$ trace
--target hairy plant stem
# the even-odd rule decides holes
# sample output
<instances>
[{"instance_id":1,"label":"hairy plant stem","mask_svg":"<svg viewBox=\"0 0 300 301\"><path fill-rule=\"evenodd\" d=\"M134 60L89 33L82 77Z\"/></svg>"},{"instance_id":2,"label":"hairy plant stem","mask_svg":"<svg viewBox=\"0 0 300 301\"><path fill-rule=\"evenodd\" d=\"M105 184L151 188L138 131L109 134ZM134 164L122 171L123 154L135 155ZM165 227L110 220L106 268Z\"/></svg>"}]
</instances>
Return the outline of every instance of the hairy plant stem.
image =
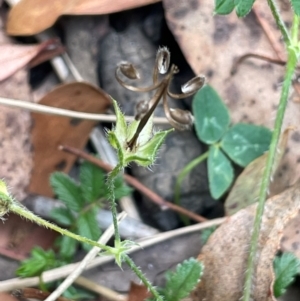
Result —
<instances>
[{"instance_id":1,"label":"hairy plant stem","mask_svg":"<svg viewBox=\"0 0 300 301\"><path fill-rule=\"evenodd\" d=\"M115 242L115 247L121 246L120 245L121 240L120 237L117 217L117 213L118 215L115 197L114 188L115 190L114 184L115 180L118 175L123 169L123 168L119 163L108 175L107 181L109 190L109 199L111 204L111 208L113 221L114 228Z\"/></svg>"},{"instance_id":2,"label":"hairy plant stem","mask_svg":"<svg viewBox=\"0 0 300 301\"><path fill-rule=\"evenodd\" d=\"M10 211L15 213L29 220L47 228L49 228L55 231L60 233L60 234L68 236L78 241L92 245L100 248L110 253L111 253L112 248L107 246L103 244L100 244L92 240L73 233L69 231L47 221L37 216L26 208L24 207L20 204L14 202L10 205L9 209Z\"/></svg>"},{"instance_id":3,"label":"hairy plant stem","mask_svg":"<svg viewBox=\"0 0 300 301\"><path fill-rule=\"evenodd\" d=\"M128 265L135 273L143 283L149 290L155 298L156 301L164 301L164 299L159 294L157 291L145 276L141 271L135 264L131 258L126 254L124 257L124 260Z\"/></svg>"},{"instance_id":4,"label":"hairy plant stem","mask_svg":"<svg viewBox=\"0 0 300 301\"><path fill-rule=\"evenodd\" d=\"M279 29L280 29L282 35L286 46L290 45L291 43L291 39L288 31L280 15L279 10L275 1L276 0L268 0L268 4L271 10L273 16Z\"/></svg>"},{"instance_id":5,"label":"hairy plant stem","mask_svg":"<svg viewBox=\"0 0 300 301\"><path fill-rule=\"evenodd\" d=\"M297 16L294 17L292 32L292 40L288 40L289 44L287 44L288 52L288 57L285 75L278 109L276 117L274 129L270 146L269 153L261 184L259 197L250 245L250 251L246 270L244 292L242 301L251 301L251 291L253 276L255 259L258 245L258 241L262 217L264 211L264 207L273 166L281 131L284 116L288 101L289 91L292 82L292 78L297 64L297 55L294 48L295 44L290 44L293 41L298 41L298 30L299 20ZM277 14L275 15L273 9L272 12L277 22ZM269 0L269 3L274 3L273 1Z\"/></svg>"},{"instance_id":6,"label":"hairy plant stem","mask_svg":"<svg viewBox=\"0 0 300 301\"><path fill-rule=\"evenodd\" d=\"M189 172L198 165L206 159L208 158L208 156L209 152L207 151L198 157L193 160L182 169L179 174L177 178L177 180L175 186L174 200L175 204L180 205L180 189L182 182ZM180 217L185 224L187 225L189 224L189 220L185 215L181 214L180 213Z\"/></svg>"}]
</instances>

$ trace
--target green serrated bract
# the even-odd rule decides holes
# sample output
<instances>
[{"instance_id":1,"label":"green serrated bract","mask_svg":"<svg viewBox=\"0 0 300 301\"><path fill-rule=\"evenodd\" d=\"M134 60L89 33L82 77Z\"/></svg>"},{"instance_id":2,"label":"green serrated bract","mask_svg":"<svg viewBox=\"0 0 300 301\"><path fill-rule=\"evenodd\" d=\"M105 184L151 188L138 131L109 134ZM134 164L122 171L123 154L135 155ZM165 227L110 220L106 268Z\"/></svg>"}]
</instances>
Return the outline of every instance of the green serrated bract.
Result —
<instances>
[{"instance_id":1,"label":"green serrated bract","mask_svg":"<svg viewBox=\"0 0 300 301\"><path fill-rule=\"evenodd\" d=\"M255 159L260 156L269 149L272 134L270 130L264 127L248 124L239 123L230 128L223 138L221 142L221 147L232 160L239 165L244 167L246 166Z\"/></svg>"},{"instance_id":2,"label":"green serrated bract","mask_svg":"<svg viewBox=\"0 0 300 301\"><path fill-rule=\"evenodd\" d=\"M197 260L193 258L189 258L191 259L186 260L182 263L177 265L176 272L168 273L166 276L167 279L165 288L161 291L167 301L178 301L188 296L192 290L196 287L203 273L204 268L202 263Z\"/></svg>"},{"instance_id":3,"label":"green serrated bract","mask_svg":"<svg viewBox=\"0 0 300 301\"><path fill-rule=\"evenodd\" d=\"M113 100L114 107L116 114L117 119L115 128L107 132L107 136L110 143L117 151L119 166L126 167L130 162L134 162L141 166L146 167L154 163L157 153L166 136L170 132L174 130L162 131L153 134L152 118L150 118L145 126L139 135L132 149L128 148L128 144L134 135L139 125L139 121L133 121L131 124L127 125L125 121L124 116L121 112L116 101Z\"/></svg>"},{"instance_id":4,"label":"green serrated bract","mask_svg":"<svg viewBox=\"0 0 300 301\"><path fill-rule=\"evenodd\" d=\"M58 240L56 245L58 246L59 250L59 255L64 259L72 259L76 252L78 244L78 242L74 239L67 236L61 236Z\"/></svg>"},{"instance_id":5,"label":"green serrated bract","mask_svg":"<svg viewBox=\"0 0 300 301\"><path fill-rule=\"evenodd\" d=\"M300 1L298 0L290 0L291 2L292 7L296 15L300 16Z\"/></svg>"},{"instance_id":6,"label":"green serrated bract","mask_svg":"<svg viewBox=\"0 0 300 301\"><path fill-rule=\"evenodd\" d=\"M290 253L283 253L281 257L275 257L274 262L275 279L274 286L274 294L276 298L284 294L286 290L286 289L294 280L297 274L299 274L300 270L300 261L294 254Z\"/></svg>"},{"instance_id":7,"label":"green serrated bract","mask_svg":"<svg viewBox=\"0 0 300 301\"><path fill-rule=\"evenodd\" d=\"M234 177L233 168L230 162L227 158L219 148L215 146L211 146L209 150L208 163L208 171L209 185L211 194L214 199L219 199L227 190L230 186L232 182Z\"/></svg>"},{"instance_id":8,"label":"green serrated bract","mask_svg":"<svg viewBox=\"0 0 300 301\"><path fill-rule=\"evenodd\" d=\"M215 13L222 15L224 15L228 14L232 12L235 6L234 0L215 0Z\"/></svg>"},{"instance_id":9,"label":"green serrated bract","mask_svg":"<svg viewBox=\"0 0 300 301\"><path fill-rule=\"evenodd\" d=\"M226 131L229 125L230 121L229 113L227 108L213 88L208 85L198 91L193 100L193 112L195 119L195 127L197 135L199 139L207 144L211 144L216 142L221 139L221 138Z\"/></svg>"},{"instance_id":10,"label":"green serrated bract","mask_svg":"<svg viewBox=\"0 0 300 301\"><path fill-rule=\"evenodd\" d=\"M235 0L236 9L236 13L238 17L244 17L250 12L255 1L256 0Z\"/></svg>"}]
</instances>

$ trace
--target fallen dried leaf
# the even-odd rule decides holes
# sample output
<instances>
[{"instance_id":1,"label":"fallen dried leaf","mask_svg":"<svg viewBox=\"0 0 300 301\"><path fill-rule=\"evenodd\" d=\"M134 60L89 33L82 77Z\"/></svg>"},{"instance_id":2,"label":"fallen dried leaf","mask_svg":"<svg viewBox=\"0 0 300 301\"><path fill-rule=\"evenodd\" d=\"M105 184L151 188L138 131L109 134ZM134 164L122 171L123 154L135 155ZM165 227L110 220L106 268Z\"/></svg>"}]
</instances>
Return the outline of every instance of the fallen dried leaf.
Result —
<instances>
[{"instance_id":1,"label":"fallen dried leaf","mask_svg":"<svg viewBox=\"0 0 300 301\"><path fill-rule=\"evenodd\" d=\"M150 297L151 295L148 290L146 286L141 284L142 285L138 284L131 282L127 300L130 301L143 301Z\"/></svg>"},{"instance_id":2,"label":"fallen dried leaf","mask_svg":"<svg viewBox=\"0 0 300 301\"><path fill-rule=\"evenodd\" d=\"M205 269L204 274L198 287L192 295L193 301L200 301L204 300L215 301L228 301L239 300L242 296L247 262L250 245L251 234L257 206L255 204L240 211L232 216L213 233L198 258L204 263ZM280 242L283 230L289 221L297 214L300 207L300 180L293 187L269 199L266 203L260 231L258 248L255 260L255 271L253 277L253 285L251 295L253 300L258 301L267 301L276 300L273 295L273 283L274 279L273 266L273 260L279 247Z\"/></svg>"},{"instance_id":3,"label":"fallen dried leaf","mask_svg":"<svg viewBox=\"0 0 300 301\"><path fill-rule=\"evenodd\" d=\"M39 56L38 62L40 63L53 56L53 51L57 48L58 44L57 40L51 39L40 44L34 45L24 45L4 44L0 45L0 54L1 52L0 63L1 67L0 72L0 82L7 78L13 74L18 70L24 67ZM60 47L59 52L55 51L54 54L56 55L62 51ZM50 56L47 54L51 48ZM37 64L36 60L35 65Z\"/></svg>"},{"instance_id":4,"label":"fallen dried leaf","mask_svg":"<svg viewBox=\"0 0 300 301\"><path fill-rule=\"evenodd\" d=\"M231 215L244 208L256 202L258 198L259 194L261 181L266 163L268 154L268 151L265 154L259 157L250 163L243 171L239 176L235 182L225 202L226 215ZM275 173L285 152L288 140L289 132L292 128L287 128L284 132L281 139L275 159L273 167L273 174ZM270 191L270 195L273 195L272 191Z\"/></svg>"},{"instance_id":5,"label":"fallen dried leaf","mask_svg":"<svg viewBox=\"0 0 300 301\"><path fill-rule=\"evenodd\" d=\"M281 250L284 252L290 252L297 256L299 259L300 257L300 212L298 212L298 214L295 218L290 221L284 230L281 242Z\"/></svg>"},{"instance_id":6,"label":"fallen dried leaf","mask_svg":"<svg viewBox=\"0 0 300 301\"><path fill-rule=\"evenodd\" d=\"M47 0L22 0L12 8L8 16L7 33L11 35L31 35L36 34L52 26L59 17L64 14L74 15L93 14L91 15L100 14L106 14L124 10L155 3L161 0L126 0L128 1L118 0L114 1L106 0L98 1L100 0Z\"/></svg>"},{"instance_id":7,"label":"fallen dried leaf","mask_svg":"<svg viewBox=\"0 0 300 301\"><path fill-rule=\"evenodd\" d=\"M30 192L48 196L53 196L52 190L49 184L49 175L55 171L59 171L68 172L72 166L76 158L73 156L58 150L59 145L64 144L70 145L77 148L83 148L88 140L89 133L96 124L94 121L87 121L76 119L32 113L33 123L32 136L32 140L34 151L34 166L29 187ZM93 113L100 113L105 111L111 103L110 97L103 91L87 83L81 82L76 82L63 85L56 88L41 99L39 103L45 105L78 111Z\"/></svg>"}]
</instances>

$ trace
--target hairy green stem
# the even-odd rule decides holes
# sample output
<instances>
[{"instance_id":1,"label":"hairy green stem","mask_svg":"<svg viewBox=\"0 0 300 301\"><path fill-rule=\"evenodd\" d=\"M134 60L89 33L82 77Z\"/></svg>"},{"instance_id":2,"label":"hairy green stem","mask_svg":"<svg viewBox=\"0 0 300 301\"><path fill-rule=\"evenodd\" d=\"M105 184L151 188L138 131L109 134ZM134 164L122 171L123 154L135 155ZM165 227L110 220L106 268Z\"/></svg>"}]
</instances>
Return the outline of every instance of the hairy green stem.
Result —
<instances>
[{"instance_id":1,"label":"hairy green stem","mask_svg":"<svg viewBox=\"0 0 300 301\"><path fill-rule=\"evenodd\" d=\"M243 296L242 301L247 301L251 300L251 291L253 276L255 260L258 245L258 241L262 217L264 211L264 207L273 166L277 150L278 142L280 137L283 120L288 101L289 91L292 82L292 78L297 64L297 56L291 44L288 44L288 58L285 76L282 88L282 90L273 133L268 157L261 184L259 197L250 245L250 251L246 269L244 293ZM293 42L298 35L298 25L294 26L299 23L298 17L295 17L293 22L292 39Z\"/></svg>"},{"instance_id":2,"label":"hairy green stem","mask_svg":"<svg viewBox=\"0 0 300 301\"><path fill-rule=\"evenodd\" d=\"M145 276L141 271L135 264L131 258L126 254L124 257L124 260L128 265L135 273L143 283L149 290L155 298L156 301L164 301L163 297L159 295L159 294L157 291Z\"/></svg>"},{"instance_id":3,"label":"hairy green stem","mask_svg":"<svg viewBox=\"0 0 300 301\"><path fill-rule=\"evenodd\" d=\"M275 1L276 0L268 0L268 4L271 10L273 16L275 20L277 25L281 32L286 46L290 45L291 43L291 39L288 31L280 15L279 10Z\"/></svg>"},{"instance_id":4,"label":"hairy green stem","mask_svg":"<svg viewBox=\"0 0 300 301\"><path fill-rule=\"evenodd\" d=\"M174 200L175 204L180 205L180 190L182 182L187 175L194 168L206 159L208 158L208 154L209 152L207 151L198 157L193 160L182 169L179 174L176 181L175 187ZM181 215L181 218L182 220L185 224L189 224L189 220L188 219L185 215Z\"/></svg>"},{"instance_id":5,"label":"hairy green stem","mask_svg":"<svg viewBox=\"0 0 300 301\"><path fill-rule=\"evenodd\" d=\"M37 216L26 208L24 207L20 204L14 202L10 205L9 210L29 220L47 228L49 228L55 231L60 233L60 234L68 236L78 241L92 245L100 248L110 253L111 253L112 248L102 244L100 244L92 240L73 233L69 231L47 221Z\"/></svg>"},{"instance_id":6,"label":"hairy green stem","mask_svg":"<svg viewBox=\"0 0 300 301\"><path fill-rule=\"evenodd\" d=\"M115 190L114 183L116 178L122 170L123 168L119 163L108 175L108 176L107 180L110 194L109 195L109 199L111 204L111 208L113 221L114 228L115 242L115 247L121 246L120 245L121 241L119 231L117 216L118 215L115 197L115 195L114 188Z\"/></svg>"}]
</instances>

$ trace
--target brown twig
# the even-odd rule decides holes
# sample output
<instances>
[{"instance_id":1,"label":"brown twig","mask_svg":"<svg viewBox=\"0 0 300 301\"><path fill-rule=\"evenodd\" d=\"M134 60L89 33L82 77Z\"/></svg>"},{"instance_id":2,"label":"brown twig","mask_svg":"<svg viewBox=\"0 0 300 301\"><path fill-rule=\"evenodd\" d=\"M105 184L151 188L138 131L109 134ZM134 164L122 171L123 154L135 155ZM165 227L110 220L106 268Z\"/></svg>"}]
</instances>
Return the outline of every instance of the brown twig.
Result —
<instances>
[{"instance_id":1,"label":"brown twig","mask_svg":"<svg viewBox=\"0 0 300 301\"><path fill-rule=\"evenodd\" d=\"M247 54L240 56L234 63L231 70L231 75L233 75L236 73L239 66L243 61L249 58L253 58L260 59L265 61L283 66L286 64L286 61L279 59L274 58L259 54L251 53L247 53Z\"/></svg>"},{"instance_id":2,"label":"brown twig","mask_svg":"<svg viewBox=\"0 0 300 301\"><path fill-rule=\"evenodd\" d=\"M124 174L124 178L126 182L135 188L146 196L155 203L163 207L167 207L172 210L184 215L195 221L199 222L203 222L207 220L207 219L184 208L169 202L165 200L145 186L136 179L130 175ZM79 149L69 146L60 146L59 149L80 157L94 164L108 172L112 171L112 166L97 158Z\"/></svg>"},{"instance_id":3,"label":"brown twig","mask_svg":"<svg viewBox=\"0 0 300 301\"><path fill-rule=\"evenodd\" d=\"M24 288L22 289L16 290L12 292L13 296L15 296L18 300L22 301L33 298L33 299L44 300L51 294L49 292L45 292L38 289L32 288ZM62 297L60 297L55 300L57 301L70 301L72 300Z\"/></svg>"},{"instance_id":4,"label":"brown twig","mask_svg":"<svg viewBox=\"0 0 300 301\"><path fill-rule=\"evenodd\" d=\"M263 14L260 10L258 6L258 4L257 4L255 5L254 5L252 10L255 15L258 22L261 26L270 43L278 58L283 61L286 60L286 54L285 56L283 45L279 42L277 37L275 36L273 32L274 30L262 15Z\"/></svg>"}]
</instances>

